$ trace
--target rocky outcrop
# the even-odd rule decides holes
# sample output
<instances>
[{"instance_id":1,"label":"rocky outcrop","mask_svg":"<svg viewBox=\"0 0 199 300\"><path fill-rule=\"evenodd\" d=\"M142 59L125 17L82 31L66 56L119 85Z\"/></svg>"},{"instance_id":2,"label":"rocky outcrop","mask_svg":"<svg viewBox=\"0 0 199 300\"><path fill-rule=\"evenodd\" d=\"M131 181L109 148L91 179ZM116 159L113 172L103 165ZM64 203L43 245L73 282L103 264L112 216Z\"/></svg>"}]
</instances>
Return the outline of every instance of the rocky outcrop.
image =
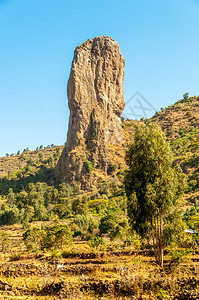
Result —
<instances>
[{"instance_id":1,"label":"rocky outcrop","mask_svg":"<svg viewBox=\"0 0 199 300\"><path fill-rule=\"evenodd\" d=\"M123 56L121 55L118 43L110 37L102 36L85 42L80 46L75 49L70 75L67 87L68 103L70 111L69 125L68 128L67 141L61 156L55 170L56 177L62 181L72 183L75 181L80 181L83 188L88 189L92 184L93 180L97 180L96 170L100 170L106 173L111 173L117 166L118 159L116 152L120 148L124 141L120 118L124 107L123 87L124 69L125 62Z\"/></svg>"}]
</instances>

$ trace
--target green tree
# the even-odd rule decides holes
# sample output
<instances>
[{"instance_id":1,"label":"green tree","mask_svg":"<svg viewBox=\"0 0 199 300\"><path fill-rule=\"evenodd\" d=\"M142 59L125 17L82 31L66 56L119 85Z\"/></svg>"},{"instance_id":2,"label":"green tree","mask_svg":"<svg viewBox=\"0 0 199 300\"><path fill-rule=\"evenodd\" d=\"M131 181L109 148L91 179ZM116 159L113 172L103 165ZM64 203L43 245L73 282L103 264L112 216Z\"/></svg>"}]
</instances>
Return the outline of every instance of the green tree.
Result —
<instances>
[{"instance_id":1,"label":"green tree","mask_svg":"<svg viewBox=\"0 0 199 300\"><path fill-rule=\"evenodd\" d=\"M65 183L61 183L59 186L59 200L60 198L71 197L73 194L73 189L70 185Z\"/></svg>"},{"instance_id":2,"label":"green tree","mask_svg":"<svg viewBox=\"0 0 199 300\"><path fill-rule=\"evenodd\" d=\"M88 210L88 206L87 197L83 197L85 196L81 197L80 197L73 201L72 205L72 209L75 214L86 214Z\"/></svg>"},{"instance_id":3,"label":"green tree","mask_svg":"<svg viewBox=\"0 0 199 300\"><path fill-rule=\"evenodd\" d=\"M184 99L187 100L189 99L189 93L185 93L183 96Z\"/></svg>"},{"instance_id":4,"label":"green tree","mask_svg":"<svg viewBox=\"0 0 199 300\"><path fill-rule=\"evenodd\" d=\"M113 231L118 222L118 219L116 215L112 213L108 213L103 217L101 218L99 226L100 234L102 234L109 233Z\"/></svg>"},{"instance_id":5,"label":"green tree","mask_svg":"<svg viewBox=\"0 0 199 300\"><path fill-rule=\"evenodd\" d=\"M104 245L105 243L104 239L102 237L98 236L94 236L89 242L89 243L91 247L96 249L96 251L99 247Z\"/></svg>"},{"instance_id":6,"label":"green tree","mask_svg":"<svg viewBox=\"0 0 199 300\"><path fill-rule=\"evenodd\" d=\"M126 157L126 162L129 168L125 177L125 187L127 198L127 206L128 214L131 225L142 237L148 236L152 237L154 253L157 264L163 267L163 248L165 243L164 234L165 229L169 223L176 221L177 216L176 212L180 197L184 191L186 183L186 179L179 166L173 167L173 156L169 145L166 140L165 136L159 127L155 124L137 124L135 128L134 142L127 152Z\"/></svg>"},{"instance_id":7,"label":"green tree","mask_svg":"<svg viewBox=\"0 0 199 300\"><path fill-rule=\"evenodd\" d=\"M73 196L76 196L80 194L80 185L78 183L74 183L73 186Z\"/></svg>"},{"instance_id":8,"label":"green tree","mask_svg":"<svg viewBox=\"0 0 199 300\"><path fill-rule=\"evenodd\" d=\"M107 195L108 193L109 186L107 182L108 181L103 180L99 185L98 187L99 189L99 193L102 195L103 194Z\"/></svg>"},{"instance_id":9,"label":"green tree","mask_svg":"<svg viewBox=\"0 0 199 300\"><path fill-rule=\"evenodd\" d=\"M54 205L53 209L52 211L61 219L67 216L71 213L71 205L69 205L62 203L64 204L58 204Z\"/></svg>"},{"instance_id":10,"label":"green tree","mask_svg":"<svg viewBox=\"0 0 199 300\"><path fill-rule=\"evenodd\" d=\"M44 158L44 155L41 151L39 154L39 158L40 162L42 162Z\"/></svg>"},{"instance_id":11,"label":"green tree","mask_svg":"<svg viewBox=\"0 0 199 300\"><path fill-rule=\"evenodd\" d=\"M31 250L38 250L40 249L46 234L45 235L45 231L35 227L33 227L27 230L23 233L23 240L27 248Z\"/></svg>"},{"instance_id":12,"label":"green tree","mask_svg":"<svg viewBox=\"0 0 199 300\"><path fill-rule=\"evenodd\" d=\"M78 225L80 229L81 230L86 231L88 229L89 223L89 218L86 216L82 214L83 215L78 214L76 216L75 214L74 221L73 219L74 224Z\"/></svg>"},{"instance_id":13,"label":"green tree","mask_svg":"<svg viewBox=\"0 0 199 300\"><path fill-rule=\"evenodd\" d=\"M11 244L11 240L9 236L9 234L4 231L0 231L0 244L1 250L2 252L7 249L10 245Z\"/></svg>"},{"instance_id":14,"label":"green tree","mask_svg":"<svg viewBox=\"0 0 199 300\"><path fill-rule=\"evenodd\" d=\"M123 241L126 241L127 237L128 225L128 221L127 219L123 219L122 221L117 224L111 232L110 235L110 239L112 240L119 239Z\"/></svg>"},{"instance_id":15,"label":"green tree","mask_svg":"<svg viewBox=\"0 0 199 300\"><path fill-rule=\"evenodd\" d=\"M12 188L9 188L7 199L7 203L11 205L13 205L15 201L15 195Z\"/></svg>"},{"instance_id":16,"label":"green tree","mask_svg":"<svg viewBox=\"0 0 199 300\"><path fill-rule=\"evenodd\" d=\"M89 173L94 170L93 163L91 161L85 160L84 163L84 167L86 172Z\"/></svg>"},{"instance_id":17,"label":"green tree","mask_svg":"<svg viewBox=\"0 0 199 300\"><path fill-rule=\"evenodd\" d=\"M44 247L49 249L50 248L55 248L53 249L61 248L72 243L73 241L72 232L71 234L70 228L66 225L62 225L58 224L56 225L50 226L46 228L46 236L44 242Z\"/></svg>"},{"instance_id":18,"label":"green tree","mask_svg":"<svg viewBox=\"0 0 199 300\"><path fill-rule=\"evenodd\" d=\"M94 230L95 229L99 226L98 225L94 218L92 217L90 217L89 220L88 228L88 232L92 234Z\"/></svg>"},{"instance_id":19,"label":"green tree","mask_svg":"<svg viewBox=\"0 0 199 300\"><path fill-rule=\"evenodd\" d=\"M1 207L0 214L0 225L12 225L18 222L19 220L20 212L18 208L14 205L9 206Z\"/></svg>"},{"instance_id":20,"label":"green tree","mask_svg":"<svg viewBox=\"0 0 199 300\"><path fill-rule=\"evenodd\" d=\"M28 222L30 222L31 221L33 217L35 212L34 211L34 207L30 206L26 206L25 209L24 216L23 216L25 221Z\"/></svg>"},{"instance_id":21,"label":"green tree","mask_svg":"<svg viewBox=\"0 0 199 300\"><path fill-rule=\"evenodd\" d=\"M66 226L62 225L57 231L56 233L56 237L55 241L56 243L56 247L63 249L64 246L69 245L72 243L73 239L72 234L68 226Z\"/></svg>"}]
</instances>

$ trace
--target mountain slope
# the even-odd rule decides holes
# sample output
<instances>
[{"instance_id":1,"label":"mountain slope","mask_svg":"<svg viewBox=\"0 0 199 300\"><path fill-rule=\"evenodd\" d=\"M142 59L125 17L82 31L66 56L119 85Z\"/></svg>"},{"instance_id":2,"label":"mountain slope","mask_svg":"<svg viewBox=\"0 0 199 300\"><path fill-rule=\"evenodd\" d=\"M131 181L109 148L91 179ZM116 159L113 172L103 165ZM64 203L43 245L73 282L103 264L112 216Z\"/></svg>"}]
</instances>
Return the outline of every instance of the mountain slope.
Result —
<instances>
[{"instance_id":1,"label":"mountain slope","mask_svg":"<svg viewBox=\"0 0 199 300\"><path fill-rule=\"evenodd\" d=\"M180 100L173 105L156 114L151 120L152 121L158 123L159 125L165 133L166 136L171 145L173 152L175 156L175 161L179 163L184 172L188 175L189 189L190 194L189 197L192 202L195 202L199 197L199 97L192 97Z\"/></svg>"},{"instance_id":2,"label":"mountain slope","mask_svg":"<svg viewBox=\"0 0 199 300\"><path fill-rule=\"evenodd\" d=\"M181 100L157 113L150 120L143 120L139 122L156 122L162 129L171 145L175 159L175 163L179 163L188 177L188 184L189 182L188 192L185 197L188 201L193 203L199 199L199 97L189 97L191 98ZM24 151L24 153L10 157L4 157L0 158L0 194L8 193L9 186L18 190L23 188L30 182L45 181L53 185L53 171L62 150L64 146L55 146L53 147L35 151ZM124 157L126 149L133 139L134 125L139 121L133 120L122 120L122 126L126 143L125 148L115 145L113 150L117 156L109 157L111 163L108 177L100 167L92 168L88 172L93 172L97 179L94 187L96 189L100 181L107 180L115 176L122 183L125 167Z\"/></svg>"}]
</instances>

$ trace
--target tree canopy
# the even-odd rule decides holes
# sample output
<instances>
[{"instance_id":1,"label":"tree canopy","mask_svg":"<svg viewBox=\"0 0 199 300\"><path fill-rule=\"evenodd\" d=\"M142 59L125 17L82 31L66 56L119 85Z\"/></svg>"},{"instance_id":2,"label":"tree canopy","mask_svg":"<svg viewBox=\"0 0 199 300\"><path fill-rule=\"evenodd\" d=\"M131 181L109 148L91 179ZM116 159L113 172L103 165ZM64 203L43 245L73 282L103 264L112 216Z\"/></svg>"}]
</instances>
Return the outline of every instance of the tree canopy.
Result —
<instances>
[{"instance_id":1,"label":"tree canopy","mask_svg":"<svg viewBox=\"0 0 199 300\"><path fill-rule=\"evenodd\" d=\"M127 198L127 208L131 226L143 237L148 235L149 233L152 238L154 251L157 263L161 266L163 266L164 231L167 225L173 220L175 220L175 214L178 201L184 190L186 179L179 166L173 166L173 157L172 152L164 134L156 124L152 123L148 124L139 124L135 126L134 142L129 148L126 154L126 162L129 168L125 178L125 187Z\"/></svg>"}]
</instances>

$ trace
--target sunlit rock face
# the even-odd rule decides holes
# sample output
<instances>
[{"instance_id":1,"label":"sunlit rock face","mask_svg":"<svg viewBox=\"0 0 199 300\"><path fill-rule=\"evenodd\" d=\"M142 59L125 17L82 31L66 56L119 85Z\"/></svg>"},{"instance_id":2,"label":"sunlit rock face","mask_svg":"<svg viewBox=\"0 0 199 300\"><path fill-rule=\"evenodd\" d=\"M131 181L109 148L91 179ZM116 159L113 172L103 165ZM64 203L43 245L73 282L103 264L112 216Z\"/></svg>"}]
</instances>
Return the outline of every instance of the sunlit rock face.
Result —
<instances>
[{"instance_id":1,"label":"sunlit rock face","mask_svg":"<svg viewBox=\"0 0 199 300\"><path fill-rule=\"evenodd\" d=\"M121 147L124 141L120 118L124 107L123 87L124 69L125 62L123 56L121 55L118 43L110 37L102 36L85 42L80 46L75 49L70 75L67 87L68 103L70 111L69 125L68 128L67 141L61 156L55 170L55 176L62 181L73 183L77 181L81 183L83 189L90 189L97 179L95 170L99 169L106 173L112 161L117 161L115 152L115 148Z\"/></svg>"}]
</instances>

